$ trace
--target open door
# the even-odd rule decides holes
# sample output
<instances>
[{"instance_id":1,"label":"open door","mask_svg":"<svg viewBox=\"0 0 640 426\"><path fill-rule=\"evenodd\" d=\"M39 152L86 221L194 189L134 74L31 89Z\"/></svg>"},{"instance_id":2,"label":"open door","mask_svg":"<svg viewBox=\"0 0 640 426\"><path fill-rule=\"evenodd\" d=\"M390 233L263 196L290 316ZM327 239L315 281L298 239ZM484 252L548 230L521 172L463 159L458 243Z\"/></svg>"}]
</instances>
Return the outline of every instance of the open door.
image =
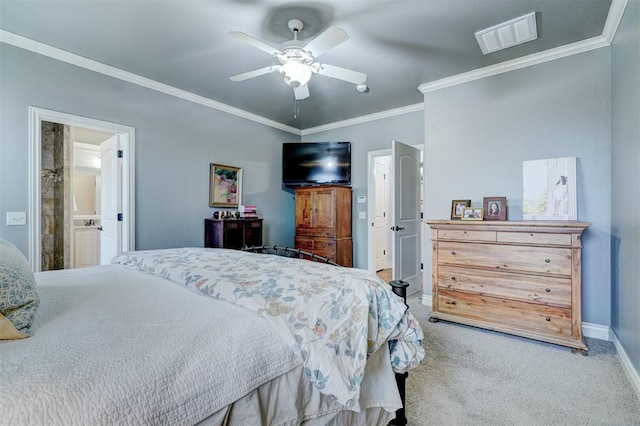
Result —
<instances>
[{"instance_id":1,"label":"open door","mask_svg":"<svg viewBox=\"0 0 640 426\"><path fill-rule=\"evenodd\" d=\"M101 161L102 165L101 170L102 177L101 206L101 217L100 254L100 264L102 265L111 263L111 259L122 251L122 221L118 221L118 216L122 211L122 164L118 157L119 143L120 135L116 135L101 144Z\"/></svg>"},{"instance_id":2,"label":"open door","mask_svg":"<svg viewBox=\"0 0 640 426\"><path fill-rule=\"evenodd\" d=\"M421 151L417 149L394 140L392 144L392 159L394 180L392 193L393 203L392 219L393 243L392 247L393 261L393 279L407 281L410 285L408 289L409 294L421 290L421 224L420 185Z\"/></svg>"}]
</instances>

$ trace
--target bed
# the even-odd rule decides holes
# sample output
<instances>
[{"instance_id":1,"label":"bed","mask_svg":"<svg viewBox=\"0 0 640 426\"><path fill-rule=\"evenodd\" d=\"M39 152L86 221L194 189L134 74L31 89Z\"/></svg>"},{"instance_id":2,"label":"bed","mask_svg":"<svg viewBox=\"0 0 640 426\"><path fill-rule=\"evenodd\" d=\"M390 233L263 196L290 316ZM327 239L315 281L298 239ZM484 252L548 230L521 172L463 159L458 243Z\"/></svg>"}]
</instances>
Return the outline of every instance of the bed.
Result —
<instances>
[{"instance_id":1,"label":"bed","mask_svg":"<svg viewBox=\"0 0 640 426\"><path fill-rule=\"evenodd\" d=\"M15 327L24 338L0 340L0 424L131 424L276 425L319 424L380 425L389 423L403 406L394 376L416 367L424 356L422 331L402 300L374 275L359 269L341 268L300 259L223 249L183 248L132 252L117 256L111 265L90 268L36 273L33 288L26 290L32 321L28 327ZM27 279L7 272L5 244L0 244L0 300L7 281ZM7 306L0 305L0 318L12 318Z\"/></svg>"}]
</instances>

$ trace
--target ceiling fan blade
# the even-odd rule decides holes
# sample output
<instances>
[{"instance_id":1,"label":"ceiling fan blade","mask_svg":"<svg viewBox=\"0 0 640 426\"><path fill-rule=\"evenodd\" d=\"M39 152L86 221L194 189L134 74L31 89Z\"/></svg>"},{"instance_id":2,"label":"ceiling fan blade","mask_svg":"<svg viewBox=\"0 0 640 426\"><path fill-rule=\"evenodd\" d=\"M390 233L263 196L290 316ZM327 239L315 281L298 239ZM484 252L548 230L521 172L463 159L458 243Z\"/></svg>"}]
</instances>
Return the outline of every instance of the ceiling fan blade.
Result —
<instances>
[{"instance_id":1,"label":"ceiling fan blade","mask_svg":"<svg viewBox=\"0 0 640 426\"><path fill-rule=\"evenodd\" d=\"M316 58L329 50L345 41L349 38L345 31L335 26L331 26L326 30L306 45L303 49L311 53Z\"/></svg>"},{"instance_id":2,"label":"ceiling fan blade","mask_svg":"<svg viewBox=\"0 0 640 426\"><path fill-rule=\"evenodd\" d=\"M270 66L239 74L230 77L230 80L237 82L242 81L259 76L270 73L271 72L276 71L281 67L277 65Z\"/></svg>"},{"instance_id":3,"label":"ceiling fan blade","mask_svg":"<svg viewBox=\"0 0 640 426\"><path fill-rule=\"evenodd\" d=\"M245 33L236 31L231 31L227 34L233 38L257 48L269 54L274 55L282 53L281 51Z\"/></svg>"},{"instance_id":4,"label":"ceiling fan blade","mask_svg":"<svg viewBox=\"0 0 640 426\"><path fill-rule=\"evenodd\" d=\"M331 65L322 64L318 74L342 80L356 84L361 84L365 82L367 78L366 74L351 70Z\"/></svg>"},{"instance_id":5,"label":"ceiling fan blade","mask_svg":"<svg viewBox=\"0 0 640 426\"><path fill-rule=\"evenodd\" d=\"M293 88L294 94L296 100L302 100L307 98L310 96L308 86L307 84L304 85L296 87Z\"/></svg>"}]
</instances>

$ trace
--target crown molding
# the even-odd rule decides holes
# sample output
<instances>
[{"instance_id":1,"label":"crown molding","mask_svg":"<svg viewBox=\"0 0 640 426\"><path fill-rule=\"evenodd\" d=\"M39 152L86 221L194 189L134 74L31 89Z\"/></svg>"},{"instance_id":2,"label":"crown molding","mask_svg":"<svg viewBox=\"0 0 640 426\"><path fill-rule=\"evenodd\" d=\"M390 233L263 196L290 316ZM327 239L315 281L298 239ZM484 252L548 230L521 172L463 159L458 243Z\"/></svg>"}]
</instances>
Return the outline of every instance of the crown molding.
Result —
<instances>
[{"instance_id":1,"label":"crown molding","mask_svg":"<svg viewBox=\"0 0 640 426\"><path fill-rule=\"evenodd\" d=\"M512 60L481 68L461 74L422 84L418 88L422 93L426 93L511 71L527 67L608 46L611 44L625 10L628 0L613 0L601 35L577 42L533 54Z\"/></svg>"},{"instance_id":2,"label":"crown molding","mask_svg":"<svg viewBox=\"0 0 640 426\"><path fill-rule=\"evenodd\" d=\"M373 121L423 110L424 108L424 103L420 103L365 115L350 119L335 122L311 128L301 130L301 136L312 134L335 129L354 125Z\"/></svg>"},{"instance_id":3,"label":"crown molding","mask_svg":"<svg viewBox=\"0 0 640 426\"><path fill-rule=\"evenodd\" d=\"M137 85L191 102L224 112L274 128L299 136L307 135L419 111L424 109L424 103L416 104L371 114L301 130L220 102L137 75L45 44L7 31L0 29L0 42L17 47ZM539 64L611 45L616 32L624 13L628 0L613 0L604 26L602 35L552 49L434 81L422 84L417 88L422 94L448 87Z\"/></svg>"},{"instance_id":4,"label":"crown molding","mask_svg":"<svg viewBox=\"0 0 640 426\"><path fill-rule=\"evenodd\" d=\"M0 42L20 48L73 65L105 75L143 87L230 114L268 126L300 136L300 130L292 127L217 101L140 76L66 51L7 31L0 29Z\"/></svg>"}]
</instances>

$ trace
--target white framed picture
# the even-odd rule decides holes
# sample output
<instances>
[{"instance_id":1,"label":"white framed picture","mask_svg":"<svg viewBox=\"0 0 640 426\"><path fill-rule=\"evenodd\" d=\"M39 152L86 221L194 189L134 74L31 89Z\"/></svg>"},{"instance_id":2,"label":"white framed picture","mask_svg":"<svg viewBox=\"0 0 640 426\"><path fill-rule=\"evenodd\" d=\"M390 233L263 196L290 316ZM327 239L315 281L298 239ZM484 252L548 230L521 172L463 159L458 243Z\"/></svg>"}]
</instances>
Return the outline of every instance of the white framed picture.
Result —
<instances>
[{"instance_id":1,"label":"white framed picture","mask_svg":"<svg viewBox=\"0 0 640 426\"><path fill-rule=\"evenodd\" d=\"M577 193L576 170L576 157L565 157L561 158L523 161L523 220L577 220Z\"/></svg>"}]
</instances>

